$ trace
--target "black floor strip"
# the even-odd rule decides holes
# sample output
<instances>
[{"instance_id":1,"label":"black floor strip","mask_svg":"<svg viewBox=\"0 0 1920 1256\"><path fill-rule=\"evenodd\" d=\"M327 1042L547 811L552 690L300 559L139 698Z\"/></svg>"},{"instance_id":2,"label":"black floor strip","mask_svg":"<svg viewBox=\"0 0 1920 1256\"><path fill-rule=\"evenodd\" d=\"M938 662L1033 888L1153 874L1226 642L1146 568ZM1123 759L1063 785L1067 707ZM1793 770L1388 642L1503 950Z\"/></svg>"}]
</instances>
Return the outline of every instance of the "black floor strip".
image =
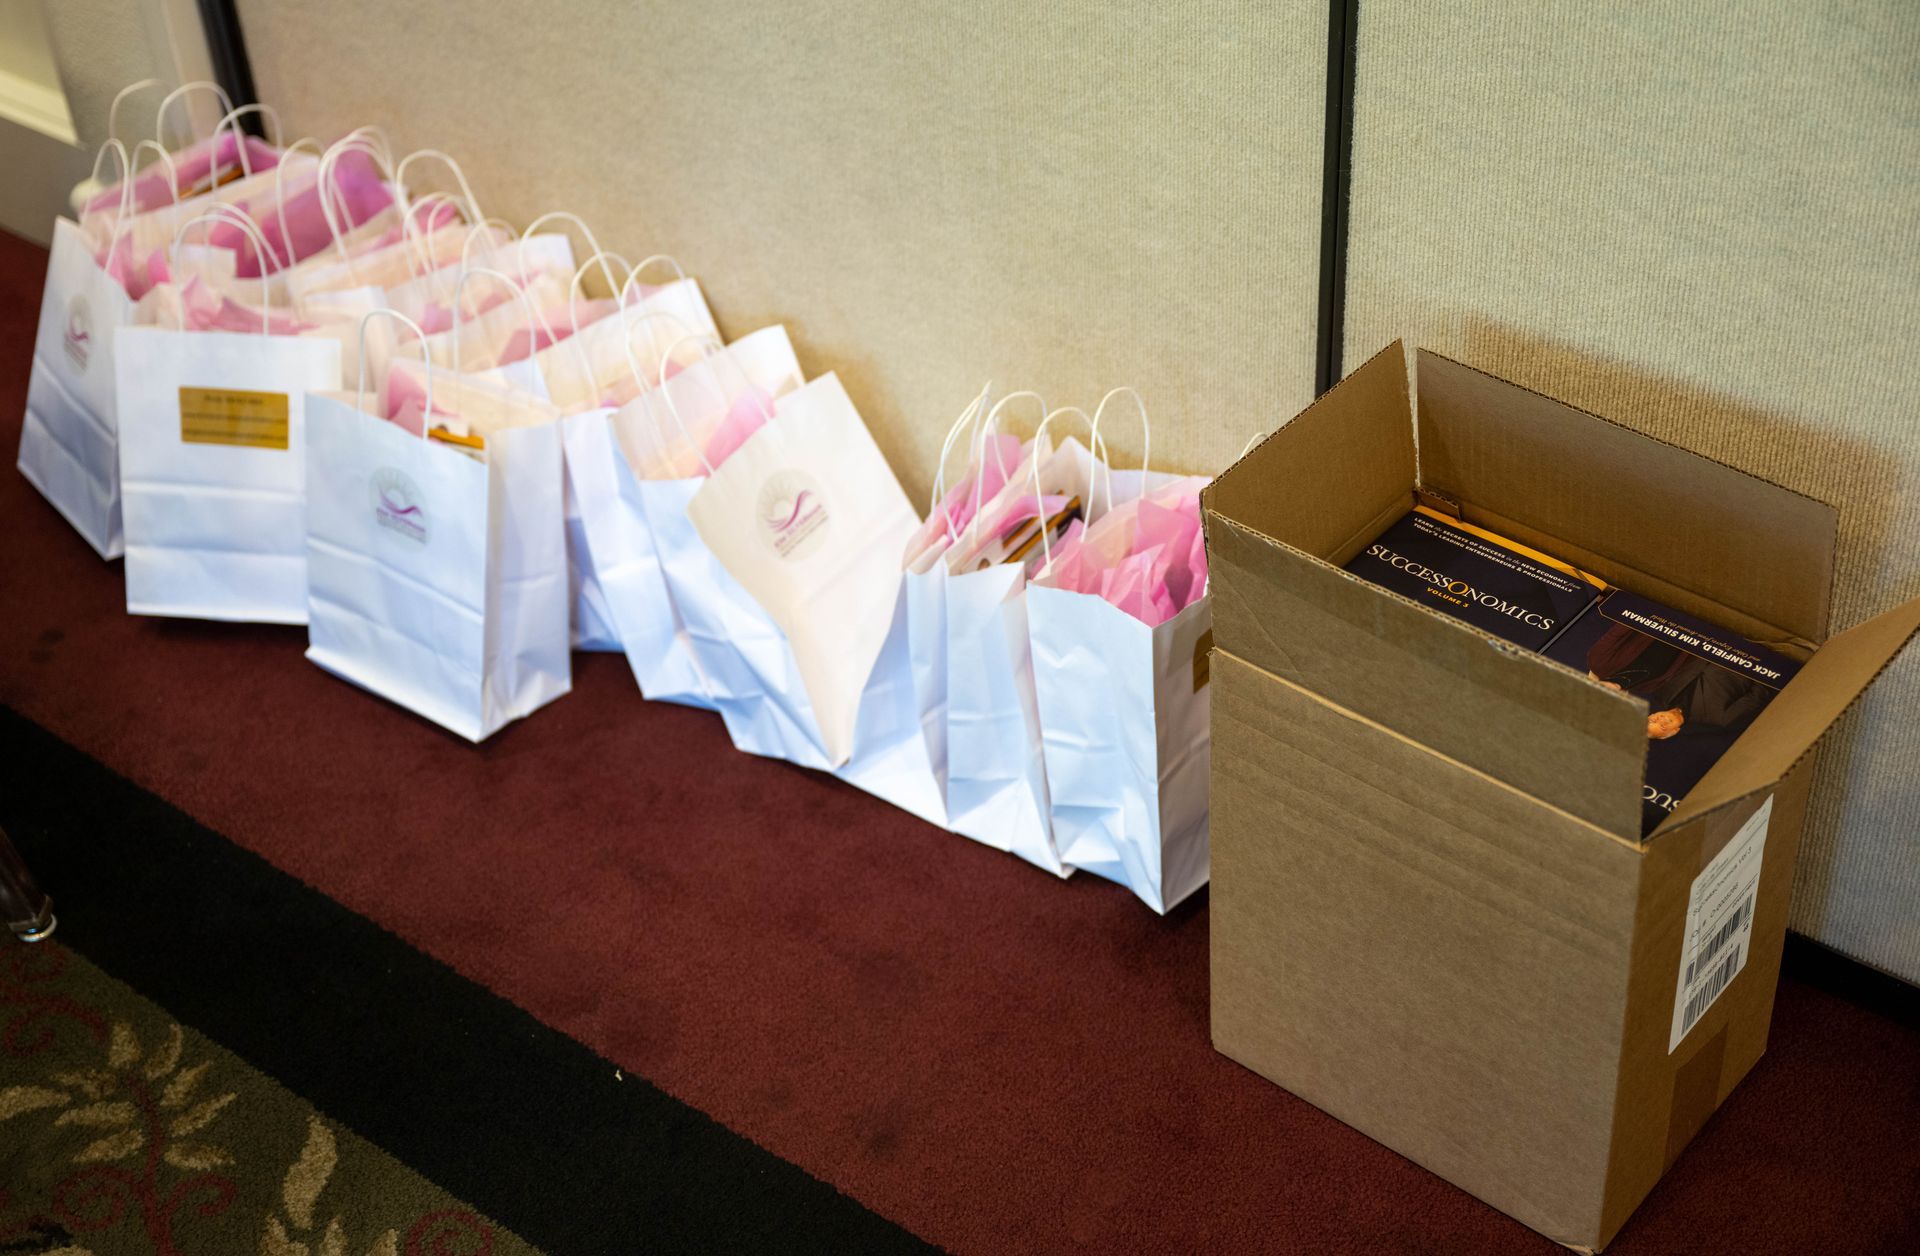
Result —
<instances>
[{"instance_id":1,"label":"black floor strip","mask_svg":"<svg viewBox=\"0 0 1920 1256\"><path fill-rule=\"evenodd\" d=\"M1859 962L1808 937L1789 932L1782 961L1782 976L1804 983L1907 1026L1920 1028L1920 988Z\"/></svg>"},{"instance_id":2,"label":"black floor strip","mask_svg":"<svg viewBox=\"0 0 1920 1256\"><path fill-rule=\"evenodd\" d=\"M435 1182L549 1252L605 1254L680 1251L927 1251L927 1245L845 1195L634 1076L617 1081L613 1064L199 823L8 709L0 708L0 819L35 874L54 896L61 941Z\"/></svg>"}]
</instances>

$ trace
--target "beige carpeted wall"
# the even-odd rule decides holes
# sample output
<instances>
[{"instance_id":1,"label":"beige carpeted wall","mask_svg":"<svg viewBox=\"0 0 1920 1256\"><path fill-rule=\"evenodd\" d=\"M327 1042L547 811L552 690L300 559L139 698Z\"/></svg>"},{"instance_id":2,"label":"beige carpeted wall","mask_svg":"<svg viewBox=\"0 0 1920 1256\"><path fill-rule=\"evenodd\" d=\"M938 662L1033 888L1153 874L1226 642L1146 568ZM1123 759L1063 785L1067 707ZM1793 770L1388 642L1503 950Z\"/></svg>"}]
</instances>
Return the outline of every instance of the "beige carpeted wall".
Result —
<instances>
[{"instance_id":1,"label":"beige carpeted wall","mask_svg":"<svg viewBox=\"0 0 1920 1256\"><path fill-rule=\"evenodd\" d=\"M1111 385L1136 385L1152 411L1154 463L1193 472L1222 468L1255 431L1270 428L1312 399L1327 11L1318 0L1150 5L907 2L692 4L610 2L413 4L244 0L238 6L261 97L283 110L290 133L331 137L366 121L386 123L398 150L436 145L461 159L485 212L522 222L547 209L572 208L629 258L666 250L702 280L727 334L784 321L810 373L838 370L911 493L930 485L943 430L984 383L1039 389L1052 404L1091 407ZM1137 457L1141 439L1115 423L1116 453Z\"/></svg>"},{"instance_id":2,"label":"beige carpeted wall","mask_svg":"<svg viewBox=\"0 0 1920 1256\"><path fill-rule=\"evenodd\" d=\"M1833 626L1840 629L1920 592L1920 6L1897 0L1814 5L1778 0L1735 6L1686 1L1578 8L1546 2L1462 5L1365 0L1360 11L1345 358L1351 364L1400 335L1837 505L1843 524ZM1851 955L1915 981L1920 979L1920 651L1910 649L1825 743L1794 908L1795 927Z\"/></svg>"}]
</instances>

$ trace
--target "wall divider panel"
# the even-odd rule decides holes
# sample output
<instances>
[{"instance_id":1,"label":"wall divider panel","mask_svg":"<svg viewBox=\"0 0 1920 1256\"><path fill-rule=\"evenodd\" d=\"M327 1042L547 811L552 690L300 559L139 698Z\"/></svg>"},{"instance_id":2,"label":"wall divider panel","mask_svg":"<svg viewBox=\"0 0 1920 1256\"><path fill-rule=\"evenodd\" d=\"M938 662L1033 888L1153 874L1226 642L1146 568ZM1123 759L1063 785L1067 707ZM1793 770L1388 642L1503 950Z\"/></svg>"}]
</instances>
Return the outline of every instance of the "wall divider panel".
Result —
<instances>
[{"instance_id":1,"label":"wall divider panel","mask_svg":"<svg viewBox=\"0 0 1920 1256\"><path fill-rule=\"evenodd\" d=\"M1833 629L1839 630L1920 593L1920 26L1920 8L1894 0L1808 5L1779 0L1736 6L1666 3L1574 9L1537 0L1508 4L1439 5L1367 0L1360 7L1345 335L1346 361L1355 363L1400 336L1834 504L1842 515ZM1920 982L1920 650L1906 652L1823 744L1791 922L1796 929L1876 967Z\"/></svg>"},{"instance_id":2,"label":"wall divider panel","mask_svg":"<svg viewBox=\"0 0 1920 1256\"><path fill-rule=\"evenodd\" d=\"M533 8L490 0L458 5L392 5L363 0L240 0L238 12L260 97L282 110L290 134L332 137L367 121L387 124L398 150L438 146L463 162L485 211L520 223L556 207L581 213L608 246L634 257L669 251L702 281L729 336L784 321L810 373L838 370L911 493L925 493L945 428L986 381L1090 409L1111 385L1136 385L1153 415L1156 465L1212 472L1313 397L1327 10L1318 0L1153 5L881 2L700 5L588 1ZM1139 455L1138 434L1114 423L1116 459Z\"/></svg>"}]
</instances>

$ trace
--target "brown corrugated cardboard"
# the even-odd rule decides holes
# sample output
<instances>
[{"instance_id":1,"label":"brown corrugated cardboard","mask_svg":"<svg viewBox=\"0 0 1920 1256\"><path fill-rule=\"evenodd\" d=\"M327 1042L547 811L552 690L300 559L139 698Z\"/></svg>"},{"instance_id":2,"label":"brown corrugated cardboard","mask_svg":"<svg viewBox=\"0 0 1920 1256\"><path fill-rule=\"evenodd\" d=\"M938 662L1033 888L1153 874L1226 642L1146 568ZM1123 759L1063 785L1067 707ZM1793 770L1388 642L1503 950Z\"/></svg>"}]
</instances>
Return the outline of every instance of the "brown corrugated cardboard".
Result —
<instances>
[{"instance_id":1,"label":"brown corrugated cardboard","mask_svg":"<svg viewBox=\"0 0 1920 1256\"><path fill-rule=\"evenodd\" d=\"M1645 706L1471 627L1216 515L1210 515L1208 541L1216 646L1358 713L1613 832L1635 837L1639 831L1639 789L1645 754ZM1486 737L1489 725L1506 730L1506 736Z\"/></svg>"},{"instance_id":2,"label":"brown corrugated cardboard","mask_svg":"<svg viewBox=\"0 0 1920 1256\"><path fill-rule=\"evenodd\" d=\"M1834 519L1830 508L1432 355L1419 355L1418 466L1406 458L1410 413L1403 352L1393 345L1217 480L1206 496L1216 647L1213 746L1213 1029L1218 1048L1563 1243L1595 1250L1606 1242L1764 1049L1813 743L1920 625L1919 600L1825 644ZM1419 494L1454 504L1462 516L1811 660L1657 832L1639 840L1646 706L1337 568Z\"/></svg>"},{"instance_id":3,"label":"brown corrugated cardboard","mask_svg":"<svg viewBox=\"0 0 1920 1256\"><path fill-rule=\"evenodd\" d=\"M1222 476L1210 487L1219 512L1246 526L1320 556L1339 554L1339 564L1412 505L1411 490L1415 475L1414 433L1405 418L1409 405L1407 372L1397 346L1391 354L1384 351L1284 427L1286 454L1281 457L1244 457L1235 465L1233 478ZM1338 479L1303 477L1297 473L1302 466L1341 467Z\"/></svg>"},{"instance_id":4,"label":"brown corrugated cardboard","mask_svg":"<svg viewBox=\"0 0 1920 1256\"><path fill-rule=\"evenodd\" d=\"M1422 484L1500 518L1526 521L1595 551L1633 571L1772 624L1812 642L1826 629L1837 518L1829 506L1423 350L1418 356L1420 477Z\"/></svg>"}]
</instances>

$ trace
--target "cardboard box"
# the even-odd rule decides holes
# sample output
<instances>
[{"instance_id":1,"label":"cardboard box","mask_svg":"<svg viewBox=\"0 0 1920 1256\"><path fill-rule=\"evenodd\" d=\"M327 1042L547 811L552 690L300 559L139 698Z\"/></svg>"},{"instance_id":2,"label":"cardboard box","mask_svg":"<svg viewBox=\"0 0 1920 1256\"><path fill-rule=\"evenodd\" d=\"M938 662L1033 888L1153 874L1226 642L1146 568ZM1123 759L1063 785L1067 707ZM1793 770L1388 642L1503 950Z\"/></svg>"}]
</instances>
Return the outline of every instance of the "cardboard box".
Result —
<instances>
[{"instance_id":1,"label":"cardboard box","mask_svg":"<svg viewBox=\"0 0 1920 1256\"><path fill-rule=\"evenodd\" d=\"M1214 613L1212 748L1212 1034L1219 1050L1561 1243L1584 1251L1602 1248L1765 1049L1814 744L1920 627L1920 599L1828 639L1836 516L1831 507L1424 351L1418 355L1416 414L1401 345L1393 344L1222 475L1204 494ZM1419 499L1804 661L1804 667L1652 834L1641 838L1646 703L1340 569Z\"/></svg>"}]
</instances>

